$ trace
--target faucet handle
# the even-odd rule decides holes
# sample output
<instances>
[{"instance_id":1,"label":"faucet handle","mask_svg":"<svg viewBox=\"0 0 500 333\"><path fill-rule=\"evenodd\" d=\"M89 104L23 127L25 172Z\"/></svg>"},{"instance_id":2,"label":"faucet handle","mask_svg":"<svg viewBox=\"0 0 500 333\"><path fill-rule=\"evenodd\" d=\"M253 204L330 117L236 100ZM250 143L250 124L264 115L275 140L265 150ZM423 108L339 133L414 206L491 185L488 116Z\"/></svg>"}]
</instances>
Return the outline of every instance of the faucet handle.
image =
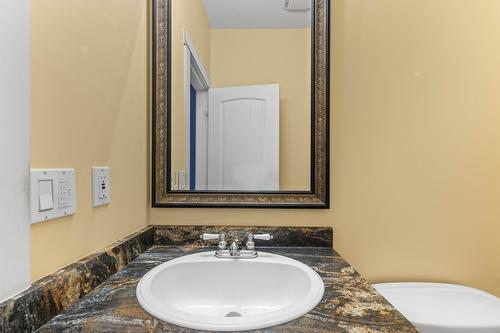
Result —
<instances>
[{"instance_id":1,"label":"faucet handle","mask_svg":"<svg viewBox=\"0 0 500 333\"><path fill-rule=\"evenodd\" d=\"M264 240L268 240L266 241L273 239L273 236L269 234L256 234L248 233L247 238L246 246L248 250L254 250L255 248L255 244L254 239Z\"/></svg>"},{"instance_id":2,"label":"faucet handle","mask_svg":"<svg viewBox=\"0 0 500 333\"><path fill-rule=\"evenodd\" d=\"M204 234L200 235L200 239L204 241L214 240L218 240L219 242L218 247L221 251L222 250L226 249L227 243L225 239L225 237L226 237L224 233L216 234L202 233Z\"/></svg>"},{"instance_id":3,"label":"faucet handle","mask_svg":"<svg viewBox=\"0 0 500 333\"><path fill-rule=\"evenodd\" d=\"M204 234L200 235L200 239L204 241L215 240L220 238L220 234L216 234L202 233Z\"/></svg>"},{"instance_id":4,"label":"faucet handle","mask_svg":"<svg viewBox=\"0 0 500 333\"><path fill-rule=\"evenodd\" d=\"M265 234L254 234L253 237L255 239L261 240L265 240L268 241L273 239L273 236L267 233Z\"/></svg>"}]
</instances>

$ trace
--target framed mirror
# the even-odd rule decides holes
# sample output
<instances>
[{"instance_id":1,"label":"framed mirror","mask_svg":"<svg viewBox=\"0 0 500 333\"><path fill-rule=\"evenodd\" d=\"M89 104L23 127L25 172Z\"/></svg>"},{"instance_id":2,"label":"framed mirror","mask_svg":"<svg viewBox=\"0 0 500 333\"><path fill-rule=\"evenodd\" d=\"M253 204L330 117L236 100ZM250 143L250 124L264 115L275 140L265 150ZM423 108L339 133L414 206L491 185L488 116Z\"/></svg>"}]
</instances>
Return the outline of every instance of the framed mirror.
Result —
<instances>
[{"instance_id":1,"label":"framed mirror","mask_svg":"<svg viewBox=\"0 0 500 333\"><path fill-rule=\"evenodd\" d=\"M153 0L152 85L152 207L235 207L258 208L329 208L329 0Z\"/></svg>"}]
</instances>

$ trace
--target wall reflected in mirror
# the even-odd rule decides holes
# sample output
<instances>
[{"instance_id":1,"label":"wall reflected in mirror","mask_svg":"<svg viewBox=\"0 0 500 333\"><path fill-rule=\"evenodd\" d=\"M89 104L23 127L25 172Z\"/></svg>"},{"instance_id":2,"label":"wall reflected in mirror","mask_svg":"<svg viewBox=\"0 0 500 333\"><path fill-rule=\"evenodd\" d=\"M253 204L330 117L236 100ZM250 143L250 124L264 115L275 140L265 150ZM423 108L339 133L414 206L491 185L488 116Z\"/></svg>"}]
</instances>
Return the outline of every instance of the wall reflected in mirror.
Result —
<instances>
[{"instance_id":1,"label":"wall reflected in mirror","mask_svg":"<svg viewBox=\"0 0 500 333\"><path fill-rule=\"evenodd\" d=\"M311 0L172 0L171 72L171 132L170 189L174 191L249 191L253 192L282 191L310 191L311 177Z\"/></svg>"}]
</instances>

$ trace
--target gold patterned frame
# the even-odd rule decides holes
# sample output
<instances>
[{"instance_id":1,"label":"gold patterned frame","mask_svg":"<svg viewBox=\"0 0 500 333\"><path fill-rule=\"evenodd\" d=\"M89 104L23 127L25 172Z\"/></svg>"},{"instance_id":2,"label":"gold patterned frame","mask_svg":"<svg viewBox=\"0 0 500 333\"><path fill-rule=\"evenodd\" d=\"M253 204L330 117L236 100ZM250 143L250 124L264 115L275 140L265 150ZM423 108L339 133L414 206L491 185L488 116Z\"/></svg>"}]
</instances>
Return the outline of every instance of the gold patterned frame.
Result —
<instances>
[{"instance_id":1,"label":"gold patterned frame","mask_svg":"<svg viewBox=\"0 0 500 333\"><path fill-rule=\"evenodd\" d=\"M329 121L329 108L330 26L329 0L313 0L312 25L313 42L312 53L312 100L311 161L311 190L299 192L288 191L274 192L205 192L169 191L170 178L169 171L170 162L171 126L170 121L171 109L171 38L170 34L171 20L171 0L152 0L153 27L152 56L152 207L214 207L247 208L329 208L329 138L330 134Z\"/></svg>"}]
</instances>

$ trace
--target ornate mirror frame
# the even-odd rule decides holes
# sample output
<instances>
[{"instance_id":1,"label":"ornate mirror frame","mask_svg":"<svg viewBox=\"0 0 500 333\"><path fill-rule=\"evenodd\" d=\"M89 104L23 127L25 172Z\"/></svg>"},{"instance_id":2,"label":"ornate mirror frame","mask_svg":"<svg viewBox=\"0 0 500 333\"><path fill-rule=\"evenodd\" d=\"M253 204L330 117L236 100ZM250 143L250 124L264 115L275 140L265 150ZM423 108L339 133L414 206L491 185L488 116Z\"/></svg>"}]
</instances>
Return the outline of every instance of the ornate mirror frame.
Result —
<instances>
[{"instance_id":1,"label":"ornate mirror frame","mask_svg":"<svg viewBox=\"0 0 500 333\"><path fill-rule=\"evenodd\" d=\"M330 36L330 25L329 0L312 0L312 45L311 152L311 191L249 192L204 192L170 191L170 163L171 125L170 121L171 113L171 38L170 34L171 20L171 0L152 0L152 143L152 207L202 207L245 208L329 208L329 141L330 135L329 114L330 110L329 106Z\"/></svg>"}]
</instances>

